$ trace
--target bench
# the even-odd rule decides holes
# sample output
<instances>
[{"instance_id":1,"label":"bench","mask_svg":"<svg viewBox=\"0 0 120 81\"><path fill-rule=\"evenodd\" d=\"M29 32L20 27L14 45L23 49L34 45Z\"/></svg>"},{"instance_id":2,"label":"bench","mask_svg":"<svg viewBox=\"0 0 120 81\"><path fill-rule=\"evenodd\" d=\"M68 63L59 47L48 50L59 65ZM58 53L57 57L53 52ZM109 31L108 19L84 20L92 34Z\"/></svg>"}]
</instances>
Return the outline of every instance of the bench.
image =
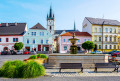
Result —
<instances>
[{"instance_id":1,"label":"bench","mask_svg":"<svg viewBox=\"0 0 120 81\"><path fill-rule=\"evenodd\" d=\"M81 63L60 63L60 67L59 72L61 72L61 69L81 69L81 72L83 72L83 68Z\"/></svg>"},{"instance_id":2,"label":"bench","mask_svg":"<svg viewBox=\"0 0 120 81\"><path fill-rule=\"evenodd\" d=\"M114 72L115 71L119 72L118 71L119 66L114 63L95 63L95 72L97 72L97 69L100 68L114 68Z\"/></svg>"}]
</instances>

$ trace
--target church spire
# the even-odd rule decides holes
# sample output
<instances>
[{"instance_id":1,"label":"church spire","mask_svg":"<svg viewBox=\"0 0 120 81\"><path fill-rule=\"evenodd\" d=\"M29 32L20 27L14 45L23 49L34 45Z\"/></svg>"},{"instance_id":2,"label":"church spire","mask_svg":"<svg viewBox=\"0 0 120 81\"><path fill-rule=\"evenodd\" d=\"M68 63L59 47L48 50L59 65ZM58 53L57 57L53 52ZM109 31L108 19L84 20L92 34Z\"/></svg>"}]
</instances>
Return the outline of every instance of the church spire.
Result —
<instances>
[{"instance_id":1,"label":"church spire","mask_svg":"<svg viewBox=\"0 0 120 81\"><path fill-rule=\"evenodd\" d=\"M76 31L76 25L74 20L74 31Z\"/></svg>"},{"instance_id":2,"label":"church spire","mask_svg":"<svg viewBox=\"0 0 120 81\"><path fill-rule=\"evenodd\" d=\"M52 10L52 6L50 6L50 10L49 17L52 18L53 16Z\"/></svg>"}]
</instances>

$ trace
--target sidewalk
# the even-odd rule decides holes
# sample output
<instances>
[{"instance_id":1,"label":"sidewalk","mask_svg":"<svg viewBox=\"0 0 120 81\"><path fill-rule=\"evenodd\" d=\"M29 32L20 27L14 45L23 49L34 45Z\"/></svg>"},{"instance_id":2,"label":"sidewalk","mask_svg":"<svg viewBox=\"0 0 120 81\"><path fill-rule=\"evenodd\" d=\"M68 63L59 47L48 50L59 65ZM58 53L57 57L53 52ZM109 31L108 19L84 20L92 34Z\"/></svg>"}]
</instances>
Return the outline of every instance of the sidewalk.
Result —
<instances>
[{"instance_id":1,"label":"sidewalk","mask_svg":"<svg viewBox=\"0 0 120 81\"><path fill-rule=\"evenodd\" d=\"M77 70L75 69L70 70L72 69L64 69L60 72L62 73L59 73L59 69L46 69L46 73L48 76L57 77L81 77L79 76L84 77L86 77L90 76L88 77L99 76L120 76L120 70L117 74L117 72L113 72L112 73L113 69L98 69L98 72L96 73L95 74L94 69L84 69L84 71L82 74L78 68Z\"/></svg>"}]
</instances>

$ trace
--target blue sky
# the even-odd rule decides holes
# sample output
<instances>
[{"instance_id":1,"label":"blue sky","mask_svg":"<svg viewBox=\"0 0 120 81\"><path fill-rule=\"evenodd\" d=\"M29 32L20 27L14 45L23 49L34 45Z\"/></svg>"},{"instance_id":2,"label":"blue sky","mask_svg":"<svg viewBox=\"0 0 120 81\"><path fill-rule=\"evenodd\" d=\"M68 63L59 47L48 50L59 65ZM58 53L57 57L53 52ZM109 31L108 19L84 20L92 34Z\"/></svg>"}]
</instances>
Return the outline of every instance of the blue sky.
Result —
<instances>
[{"instance_id":1,"label":"blue sky","mask_svg":"<svg viewBox=\"0 0 120 81\"><path fill-rule=\"evenodd\" d=\"M82 29L82 22L84 19L84 17L88 17L103 18L103 14L105 19L112 19L119 20L120 22L120 0L0 0L0 22L26 22L28 27L29 28L33 26L37 23L39 22L40 23L46 28L47 23L46 20L47 13L49 13L50 5L52 4L53 11L55 15L55 29L73 29L74 23L74 19L76 23L76 28L81 31Z\"/></svg>"}]
</instances>

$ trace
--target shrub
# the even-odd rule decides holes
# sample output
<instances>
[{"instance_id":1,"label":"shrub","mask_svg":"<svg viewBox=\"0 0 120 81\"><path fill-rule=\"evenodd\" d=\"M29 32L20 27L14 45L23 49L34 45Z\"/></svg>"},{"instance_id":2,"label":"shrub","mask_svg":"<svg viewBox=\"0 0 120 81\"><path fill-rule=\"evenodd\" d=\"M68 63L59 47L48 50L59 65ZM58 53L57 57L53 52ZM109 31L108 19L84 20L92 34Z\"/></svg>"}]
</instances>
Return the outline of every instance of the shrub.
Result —
<instances>
[{"instance_id":1,"label":"shrub","mask_svg":"<svg viewBox=\"0 0 120 81\"><path fill-rule=\"evenodd\" d=\"M39 54L38 53L37 58L46 58L47 60L47 56L44 54Z\"/></svg>"},{"instance_id":2,"label":"shrub","mask_svg":"<svg viewBox=\"0 0 120 81\"><path fill-rule=\"evenodd\" d=\"M41 54L37 54L37 58L40 58L41 56Z\"/></svg>"},{"instance_id":3,"label":"shrub","mask_svg":"<svg viewBox=\"0 0 120 81\"><path fill-rule=\"evenodd\" d=\"M36 55L32 55L28 58L31 59L37 59L37 56Z\"/></svg>"},{"instance_id":4,"label":"shrub","mask_svg":"<svg viewBox=\"0 0 120 81\"><path fill-rule=\"evenodd\" d=\"M47 60L47 56L45 54L41 54L40 57L41 58L46 58Z\"/></svg>"},{"instance_id":5,"label":"shrub","mask_svg":"<svg viewBox=\"0 0 120 81\"><path fill-rule=\"evenodd\" d=\"M22 73L22 78L30 78L40 76L45 75L45 70L43 66L33 61L31 61L29 62L23 66L21 67Z\"/></svg>"},{"instance_id":6,"label":"shrub","mask_svg":"<svg viewBox=\"0 0 120 81\"><path fill-rule=\"evenodd\" d=\"M19 71L19 67L23 66L24 64L24 62L22 61L17 60L13 61L7 61L0 69L0 75L4 77L15 78L19 77L20 73Z\"/></svg>"}]
</instances>

